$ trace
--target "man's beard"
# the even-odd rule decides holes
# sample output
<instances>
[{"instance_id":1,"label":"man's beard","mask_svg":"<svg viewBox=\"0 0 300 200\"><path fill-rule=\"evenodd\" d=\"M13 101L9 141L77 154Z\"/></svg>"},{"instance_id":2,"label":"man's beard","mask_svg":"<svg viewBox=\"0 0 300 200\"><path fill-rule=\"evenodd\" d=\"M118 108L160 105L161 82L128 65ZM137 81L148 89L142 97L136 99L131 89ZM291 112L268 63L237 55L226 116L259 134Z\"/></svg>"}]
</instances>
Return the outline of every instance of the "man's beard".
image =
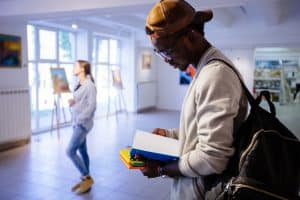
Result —
<instances>
[{"instance_id":1,"label":"man's beard","mask_svg":"<svg viewBox=\"0 0 300 200\"><path fill-rule=\"evenodd\" d=\"M189 64L187 63L178 63L173 60L170 60L169 63L171 65L175 68L177 68L181 71L186 71L187 67L188 69Z\"/></svg>"}]
</instances>

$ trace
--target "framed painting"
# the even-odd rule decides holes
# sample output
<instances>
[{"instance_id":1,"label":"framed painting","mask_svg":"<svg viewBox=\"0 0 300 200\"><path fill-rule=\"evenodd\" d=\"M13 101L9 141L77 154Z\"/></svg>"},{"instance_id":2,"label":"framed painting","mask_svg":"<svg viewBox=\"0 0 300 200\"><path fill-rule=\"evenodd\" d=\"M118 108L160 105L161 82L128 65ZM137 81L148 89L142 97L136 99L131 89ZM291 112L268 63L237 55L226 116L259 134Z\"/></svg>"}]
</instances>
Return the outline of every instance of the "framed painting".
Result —
<instances>
[{"instance_id":1,"label":"framed painting","mask_svg":"<svg viewBox=\"0 0 300 200\"><path fill-rule=\"evenodd\" d=\"M13 68L21 67L22 66L21 57L21 37L17 36L10 35L0 34L0 67Z\"/></svg>"},{"instance_id":2,"label":"framed painting","mask_svg":"<svg viewBox=\"0 0 300 200\"><path fill-rule=\"evenodd\" d=\"M152 68L152 55L150 54L144 53L142 56L142 69L144 70L148 70Z\"/></svg>"},{"instance_id":3,"label":"framed painting","mask_svg":"<svg viewBox=\"0 0 300 200\"><path fill-rule=\"evenodd\" d=\"M51 77L53 85L53 89L55 94L65 93L69 93L70 92L69 85L66 75L65 70L64 68L50 68L51 73Z\"/></svg>"}]
</instances>

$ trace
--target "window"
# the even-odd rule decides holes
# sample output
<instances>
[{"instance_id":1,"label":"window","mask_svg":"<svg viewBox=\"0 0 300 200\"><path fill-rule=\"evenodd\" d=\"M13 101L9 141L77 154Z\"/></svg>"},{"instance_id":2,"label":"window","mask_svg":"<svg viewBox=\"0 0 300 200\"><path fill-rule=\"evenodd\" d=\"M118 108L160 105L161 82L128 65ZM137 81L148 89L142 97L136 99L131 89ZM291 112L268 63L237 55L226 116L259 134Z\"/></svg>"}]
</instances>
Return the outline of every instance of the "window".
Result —
<instances>
[{"instance_id":1,"label":"window","mask_svg":"<svg viewBox=\"0 0 300 200\"><path fill-rule=\"evenodd\" d=\"M71 85L74 83L73 75L73 65L75 61L75 45L76 35L75 33L57 29L37 26L32 25L28 25L27 28L28 52L28 65L29 81L31 96L31 107L32 131L37 132L40 130L50 129L51 125L51 120L54 107L54 99L52 83L50 72L50 67L60 67L65 69L67 75L68 81ZM63 94L61 96L61 105L64 107L68 107L67 101L70 97L70 94ZM66 121L70 120L69 112L64 112ZM60 120L64 123L64 118Z\"/></svg>"},{"instance_id":2,"label":"window","mask_svg":"<svg viewBox=\"0 0 300 200\"><path fill-rule=\"evenodd\" d=\"M57 44L56 37L56 32L54 31L52 31L40 29L39 32L39 47L40 45L39 51L40 59L54 60L57 58L56 55L56 42Z\"/></svg>"},{"instance_id":3,"label":"window","mask_svg":"<svg viewBox=\"0 0 300 200\"><path fill-rule=\"evenodd\" d=\"M36 50L36 46L35 42L36 36L35 31L36 31L34 26L28 25L27 29L28 43L28 59L30 60L34 60L36 59L35 55L36 56L35 52Z\"/></svg>"},{"instance_id":4,"label":"window","mask_svg":"<svg viewBox=\"0 0 300 200\"><path fill-rule=\"evenodd\" d=\"M75 51L74 53L75 47L75 37L73 33L68 32L64 31L60 31L59 34L59 60L62 62L71 62L75 60Z\"/></svg>"},{"instance_id":5,"label":"window","mask_svg":"<svg viewBox=\"0 0 300 200\"><path fill-rule=\"evenodd\" d=\"M95 36L93 42L94 47L93 48L93 61L95 81L98 90L97 97L97 102L99 103L98 107L104 107L99 109L98 108L98 112L106 112L107 108L108 101L113 100L116 95L116 91L112 87L112 73L111 69L120 68L120 41L112 38L101 37L99 36Z\"/></svg>"},{"instance_id":6,"label":"window","mask_svg":"<svg viewBox=\"0 0 300 200\"><path fill-rule=\"evenodd\" d=\"M108 52L109 48L108 50L109 46L108 45L108 40L104 39L99 39L98 42L98 46L97 44L98 48L97 55L98 56L97 63L108 63L108 56L109 50Z\"/></svg>"},{"instance_id":7,"label":"window","mask_svg":"<svg viewBox=\"0 0 300 200\"><path fill-rule=\"evenodd\" d=\"M109 40L109 48L110 46L109 51L110 49L109 63L112 64L118 65L119 63L120 58L119 57L119 52L120 54L118 42L117 40Z\"/></svg>"}]
</instances>

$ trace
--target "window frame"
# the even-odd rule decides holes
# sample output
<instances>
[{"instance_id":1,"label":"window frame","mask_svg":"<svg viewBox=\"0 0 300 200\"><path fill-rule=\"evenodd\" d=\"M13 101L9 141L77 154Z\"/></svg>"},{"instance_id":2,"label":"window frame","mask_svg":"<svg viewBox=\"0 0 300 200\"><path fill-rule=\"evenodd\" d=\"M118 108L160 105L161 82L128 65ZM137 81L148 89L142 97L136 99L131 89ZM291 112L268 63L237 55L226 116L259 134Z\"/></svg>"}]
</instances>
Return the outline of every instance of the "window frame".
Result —
<instances>
[{"instance_id":1,"label":"window frame","mask_svg":"<svg viewBox=\"0 0 300 200\"><path fill-rule=\"evenodd\" d=\"M36 94L35 99L36 104L34 108L35 111L36 109L35 122L35 129L32 129L33 133L38 132L43 129L49 127L40 127L40 112L41 112L39 104L40 104L39 99L39 89L41 82L40 84L39 74L39 70L38 68L39 64L48 64L50 63L59 68L60 68L60 65L69 65L67 64L73 65L76 60L77 56L77 32L66 29L50 27L42 25L32 23L28 23L26 27L31 26L34 28L34 34L35 50L34 48L35 59L29 59L29 52L27 52L27 54L28 60L27 58L28 63L33 64L35 67L34 71L36 80L33 80L37 83L36 84L34 89ZM40 40L39 41L40 37L39 31L41 30L52 31L56 33L56 50L55 48L56 59L41 59L40 56L40 47L41 49ZM59 44L59 32L62 31L74 34L74 48L73 46L74 54L74 60L70 61L60 61L59 53L60 49ZM28 35L26 39L28 42ZM29 51L28 47L26 51ZM33 110L32 107L31 110Z\"/></svg>"}]
</instances>

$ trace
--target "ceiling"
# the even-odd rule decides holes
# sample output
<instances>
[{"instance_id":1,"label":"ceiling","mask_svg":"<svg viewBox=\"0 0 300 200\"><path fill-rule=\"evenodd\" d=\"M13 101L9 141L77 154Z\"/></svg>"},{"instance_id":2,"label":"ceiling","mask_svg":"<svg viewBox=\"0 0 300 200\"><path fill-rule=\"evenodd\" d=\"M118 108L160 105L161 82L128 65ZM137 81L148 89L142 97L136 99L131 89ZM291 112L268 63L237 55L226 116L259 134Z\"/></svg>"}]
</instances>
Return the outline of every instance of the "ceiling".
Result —
<instances>
[{"instance_id":1,"label":"ceiling","mask_svg":"<svg viewBox=\"0 0 300 200\"><path fill-rule=\"evenodd\" d=\"M201 0L194 1L188 1L197 9L203 9L212 8L214 12L213 28L218 26L230 28L238 24L260 24L266 26L274 26L282 24L293 18L299 19L299 26L300 24L300 17L299 13L300 5L300 0L260 0L244 1L246 0L235 1L230 4L220 3L214 5L209 3L201 4ZM80 20L92 23L109 25L114 26L124 26L124 28L128 28L142 30L144 29L145 20L148 12L151 6L149 5L141 5L141 6L118 8L109 8L93 12L82 13L76 16L70 16L60 17L47 20L50 21L65 24L79 20Z\"/></svg>"},{"instance_id":2,"label":"ceiling","mask_svg":"<svg viewBox=\"0 0 300 200\"><path fill-rule=\"evenodd\" d=\"M60 0L46 0L42 1L36 0L0 0L0 21L19 20L26 20L35 23L55 24L61 26L70 27L72 23L85 24L108 27L115 30L134 31L143 31L146 17L149 10L156 0L108 0L87 0L83 1L77 0L64 0L62 5ZM293 39L297 38L300 33L300 0L204 0L186 0L190 3L197 9L213 9L214 15L213 21L207 25L207 31L218 36L222 28L222 34L229 36L233 33L239 32L245 35L263 35L269 31L269 34L280 32L292 34ZM297 36L289 29L294 29ZM15 8L16 5L22 9Z\"/></svg>"}]
</instances>

